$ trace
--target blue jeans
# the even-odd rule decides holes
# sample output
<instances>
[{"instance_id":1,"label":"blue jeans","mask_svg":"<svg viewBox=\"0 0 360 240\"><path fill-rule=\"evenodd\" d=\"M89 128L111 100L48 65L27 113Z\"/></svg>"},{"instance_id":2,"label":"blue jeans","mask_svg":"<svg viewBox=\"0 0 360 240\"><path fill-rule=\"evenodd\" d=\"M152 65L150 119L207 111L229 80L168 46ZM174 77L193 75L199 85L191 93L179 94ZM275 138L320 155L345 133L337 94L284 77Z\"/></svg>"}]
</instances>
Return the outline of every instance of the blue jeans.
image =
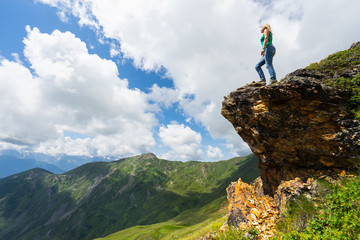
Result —
<instances>
[{"instance_id":1,"label":"blue jeans","mask_svg":"<svg viewBox=\"0 0 360 240\"><path fill-rule=\"evenodd\" d=\"M270 79L272 80L276 80L276 74L273 65L273 58L276 52L276 50L275 48L272 44L265 48L265 54L264 56L255 67L256 70L259 75L260 79L265 79L265 76L263 71L261 68L266 62L266 67L268 70L270 75Z\"/></svg>"}]
</instances>

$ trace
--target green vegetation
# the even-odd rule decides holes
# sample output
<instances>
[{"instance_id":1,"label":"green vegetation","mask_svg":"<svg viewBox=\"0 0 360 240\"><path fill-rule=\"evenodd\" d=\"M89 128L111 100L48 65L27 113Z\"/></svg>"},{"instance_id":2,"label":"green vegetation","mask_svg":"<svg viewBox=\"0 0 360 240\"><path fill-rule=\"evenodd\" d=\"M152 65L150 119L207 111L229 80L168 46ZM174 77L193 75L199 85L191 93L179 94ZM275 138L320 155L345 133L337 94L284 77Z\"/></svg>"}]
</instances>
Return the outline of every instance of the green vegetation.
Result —
<instances>
[{"instance_id":1,"label":"green vegetation","mask_svg":"<svg viewBox=\"0 0 360 240\"><path fill-rule=\"evenodd\" d=\"M169 174L171 178L176 180L179 184L175 186L173 181L166 184L167 188L180 194L187 188L191 188L195 191L200 191L199 182L208 186L214 186L214 180L216 176L220 176L220 188L216 188L212 192L205 195L208 200L212 199L216 196L215 200L208 201L206 204L199 208L193 208L183 212L174 218L155 224L131 227L115 233L101 239L111 240L112 239L198 239L210 232L217 231L227 219L227 203L225 190L229 183L236 180L241 176L247 182L254 180L259 174L257 166L257 159L255 155L250 155L241 161L237 158L226 161L221 161L216 163L207 163L189 162L187 166L180 162L175 162L181 172L184 172L186 178L182 178L180 174ZM231 169L237 173L233 175L232 180L228 177L229 173L229 169L226 165L232 162L235 166ZM193 176L199 176L199 173L206 173L204 178L200 181L193 181ZM208 183L206 179L211 180Z\"/></svg>"},{"instance_id":2,"label":"green vegetation","mask_svg":"<svg viewBox=\"0 0 360 240\"><path fill-rule=\"evenodd\" d=\"M356 118L360 118L360 74L357 74L356 76L351 79L342 77L337 78L335 82L335 86L344 89L346 89L352 92L352 95L349 100L349 107L353 113L354 113Z\"/></svg>"},{"instance_id":3,"label":"green vegetation","mask_svg":"<svg viewBox=\"0 0 360 240\"><path fill-rule=\"evenodd\" d=\"M318 180L318 184L317 188L318 196L310 199L304 195L288 202L286 210L282 215L282 219L277 226L278 235L271 239L292 240L331 240L335 239L340 240L360 239L360 176L346 177L341 181L334 183L324 180ZM212 240L245 239L256 239L258 232L254 229L250 229L243 231L239 229L231 227L223 232L218 232L212 236ZM197 238L188 238L191 239L199 239ZM216 232L216 227L213 231Z\"/></svg>"},{"instance_id":4,"label":"green vegetation","mask_svg":"<svg viewBox=\"0 0 360 240\"><path fill-rule=\"evenodd\" d=\"M330 182L318 180L318 187L319 198L309 200L308 196L303 195L296 199L289 202L287 206L287 211L283 213L282 220L278 225L279 236L275 237L281 239L360 239L360 216L359 177L343 181L339 184L334 185ZM218 208L217 203L226 203L224 198L219 198L207 203L202 207L184 211L176 217L160 223L155 224L131 227L100 239L110 240L115 239L199 239L210 233L212 239L255 239L258 232L253 229L242 231L236 228L229 228L224 232L218 231L226 220L226 208ZM334 88L348 90L350 96L348 102L349 109L356 117L360 119L360 76L359 72L360 62L360 46L333 54L318 63L311 64L307 69L313 69L323 73L326 77L322 79L327 85ZM194 183L191 177L197 171L209 171L208 166L203 165L201 169L195 167L195 172L188 172L180 184L175 185L171 182L167 182L166 188L181 195L185 187L194 191L203 191L199 183L210 184L204 179ZM225 171L227 170L218 168L211 173L217 175L216 171ZM177 179L182 176L173 173L172 178ZM225 182L224 188L230 183L222 177Z\"/></svg>"},{"instance_id":5,"label":"green vegetation","mask_svg":"<svg viewBox=\"0 0 360 240\"><path fill-rule=\"evenodd\" d=\"M350 69L356 65L360 64L360 46L348 50L340 51L330 55L326 58L322 60L318 63L313 63L306 68L310 69L314 69L327 74L331 76L333 76L336 74L341 74L345 72L346 70Z\"/></svg>"},{"instance_id":6,"label":"green vegetation","mask_svg":"<svg viewBox=\"0 0 360 240\"><path fill-rule=\"evenodd\" d=\"M254 229L250 229L246 231L243 231L233 227L230 228L224 232L220 231L219 230L227 220L227 202L225 196L224 196L205 206L199 209L186 211L171 220L157 224L142 226L137 226L120 231L103 238L96 239L98 240L117 240L140 239L150 239L154 240L158 239L167 240L175 239L190 240L195 240L200 239L208 234L211 234L213 240L250 239L259 233Z\"/></svg>"},{"instance_id":7,"label":"green vegetation","mask_svg":"<svg viewBox=\"0 0 360 240\"><path fill-rule=\"evenodd\" d=\"M257 166L257 159L254 155L217 162L181 162L162 160L151 154L144 155L123 159L118 161L90 163L63 174L56 175L40 169L35 169L11 176L0 180L0 239L91 239L108 235L121 230L135 226L133 234L144 232L149 224L151 229L150 237L157 239L174 234L183 235L201 228L210 223L209 221L223 217L227 213L219 210L226 201L226 188L231 181L235 181L240 177L249 183L260 175Z\"/></svg>"},{"instance_id":8,"label":"green vegetation","mask_svg":"<svg viewBox=\"0 0 360 240\"><path fill-rule=\"evenodd\" d=\"M329 56L318 63L314 63L308 66L307 69L314 69L323 73L324 73L330 77L326 80L327 84L331 86L336 88L349 90L351 92L351 96L348 103L350 109L354 114L356 118L360 118L360 73L355 74L351 73L354 69L359 68L360 62L360 46L348 50L340 51Z\"/></svg>"},{"instance_id":9,"label":"green vegetation","mask_svg":"<svg viewBox=\"0 0 360 240\"><path fill-rule=\"evenodd\" d=\"M295 239L350 239L360 239L360 175L352 178L347 178L337 184L333 185L329 184L329 189L330 193L326 194L323 198L320 193L320 198L316 201L310 201L303 197L289 203L287 207L287 211L283 220L279 227L283 234L278 237L278 238L286 240Z\"/></svg>"},{"instance_id":10,"label":"green vegetation","mask_svg":"<svg viewBox=\"0 0 360 240\"><path fill-rule=\"evenodd\" d=\"M150 239L198 239L212 231L217 231L227 219L227 204L226 197L224 196L209 203L198 209L193 209L185 211L176 217L167 221L156 224L141 226L137 226L129 228L99 239L104 240Z\"/></svg>"},{"instance_id":11,"label":"green vegetation","mask_svg":"<svg viewBox=\"0 0 360 240\"><path fill-rule=\"evenodd\" d=\"M213 240L245 240L256 239L256 237L259 233L255 228L251 228L246 230L240 230L239 228L231 227L230 228L223 232L219 232L212 237Z\"/></svg>"},{"instance_id":12,"label":"green vegetation","mask_svg":"<svg viewBox=\"0 0 360 240\"><path fill-rule=\"evenodd\" d=\"M277 227L280 231L285 232L302 231L307 227L308 223L309 220L312 219L316 212L316 208L314 202L308 199L304 196L302 195L297 199L290 201L287 205L287 209L285 213L283 213L283 218L282 222L279 223Z\"/></svg>"}]
</instances>

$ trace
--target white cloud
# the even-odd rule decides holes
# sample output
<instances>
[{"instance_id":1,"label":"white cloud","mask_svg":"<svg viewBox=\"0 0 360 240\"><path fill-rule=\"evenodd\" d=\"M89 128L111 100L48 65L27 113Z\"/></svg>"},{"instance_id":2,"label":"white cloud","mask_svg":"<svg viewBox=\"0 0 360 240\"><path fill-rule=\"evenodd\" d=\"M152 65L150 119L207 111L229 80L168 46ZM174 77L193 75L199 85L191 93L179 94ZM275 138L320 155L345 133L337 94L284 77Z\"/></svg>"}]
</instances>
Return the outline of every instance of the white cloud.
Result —
<instances>
[{"instance_id":1,"label":"white cloud","mask_svg":"<svg viewBox=\"0 0 360 240\"><path fill-rule=\"evenodd\" d=\"M101 29L105 37L117 39L121 46L121 51L124 56L134 60L135 65L143 69L157 71L162 67L166 68L168 75L173 78L176 91L182 96L193 94L194 98L180 100L180 107L197 122L205 126L213 138L224 138L239 151L242 147L243 143L234 137L235 133L232 127L220 114L222 97L238 87L258 79L254 67L260 56L259 30L260 24L266 22L271 24L274 32L274 43L277 49L274 64L279 79L289 72L319 60L336 51L348 48L351 43L360 39L360 32L355 30L358 26L357 12L360 7L359 0L324 0L312 1L280 0L266 1L266 5L259 1L245 0L236 1L232 0L193 0L151 0L109 0L105 1L97 0L38 0L56 7L62 10L70 12L79 18L80 24L87 24Z\"/></svg>"},{"instance_id":2,"label":"white cloud","mask_svg":"<svg viewBox=\"0 0 360 240\"><path fill-rule=\"evenodd\" d=\"M226 144L226 147L230 152L233 156L245 156L251 153L251 152L248 146L245 142L237 140L236 142L235 138L233 141L227 141L229 142L233 142L235 143L230 143ZM239 135L238 138L240 138Z\"/></svg>"},{"instance_id":3,"label":"white cloud","mask_svg":"<svg viewBox=\"0 0 360 240\"><path fill-rule=\"evenodd\" d=\"M166 126L160 126L159 132L159 136L163 144L170 147L171 151L161 157L169 159L186 160L198 160L202 159L203 153L201 149L201 142L202 138L200 133L198 133L187 126L180 124L173 123Z\"/></svg>"},{"instance_id":4,"label":"white cloud","mask_svg":"<svg viewBox=\"0 0 360 240\"><path fill-rule=\"evenodd\" d=\"M155 143L152 134L152 129L158 123L154 115L147 111L152 107L148 104L146 94L137 89L129 89L127 80L118 78L118 71L114 62L103 59L96 55L88 53L86 45L72 33L55 30L52 34L43 34L36 28L27 27L28 36L24 40L25 47L24 53L31 65L34 74L20 63L2 59L0 63L0 93L2 97L0 101L1 113L0 140L4 143L21 144L34 147L36 151L54 154L58 153L94 155L110 155L123 156L136 154L148 151ZM74 132L94 137L86 139L62 139L64 131Z\"/></svg>"},{"instance_id":5,"label":"white cloud","mask_svg":"<svg viewBox=\"0 0 360 240\"><path fill-rule=\"evenodd\" d=\"M113 42L111 45L110 51L110 55L112 58L121 54L121 50L119 46L116 46Z\"/></svg>"},{"instance_id":6,"label":"white cloud","mask_svg":"<svg viewBox=\"0 0 360 240\"><path fill-rule=\"evenodd\" d=\"M99 26L94 16L92 15L91 10L91 5L92 5L91 1L68 0L33 0L36 2L41 2L49 5L53 7L57 7L61 13L62 16L62 14L66 15L68 13L72 14L77 17L79 18L79 23L81 26L84 25L90 26L96 29L99 29Z\"/></svg>"},{"instance_id":7,"label":"white cloud","mask_svg":"<svg viewBox=\"0 0 360 240\"><path fill-rule=\"evenodd\" d=\"M88 156L117 156L122 157L140 153L149 152L149 147L154 145L154 140L151 135L143 135L142 128L135 129L129 128L127 132L116 133L112 135L98 135L94 137L80 138L73 139L69 137L59 138L40 143L35 151L50 155L63 154L79 156L83 155Z\"/></svg>"},{"instance_id":8,"label":"white cloud","mask_svg":"<svg viewBox=\"0 0 360 240\"><path fill-rule=\"evenodd\" d=\"M179 101L181 97L180 98L179 93L177 90L169 88L164 87L160 87L156 84L154 84L151 89L151 92L146 96L148 96L148 100L152 101L166 108L172 107L171 106L171 105Z\"/></svg>"},{"instance_id":9,"label":"white cloud","mask_svg":"<svg viewBox=\"0 0 360 240\"><path fill-rule=\"evenodd\" d=\"M209 145L207 148L207 153L206 151L207 157L214 159L222 159L224 156L220 148L211 146Z\"/></svg>"},{"instance_id":10,"label":"white cloud","mask_svg":"<svg viewBox=\"0 0 360 240\"><path fill-rule=\"evenodd\" d=\"M40 83L32 76L31 72L20 63L10 61L6 59L0 59L0 110L0 140L6 145L10 143L23 146L36 144L37 142L58 136L56 128L52 127L52 124L46 120L48 117L47 113L42 110L41 105L42 98L40 88Z\"/></svg>"},{"instance_id":11,"label":"white cloud","mask_svg":"<svg viewBox=\"0 0 360 240\"><path fill-rule=\"evenodd\" d=\"M58 11L57 14L61 21L64 22L68 22L69 20L69 19L65 12L61 11Z\"/></svg>"},{"instance_id":12,"label":"white cloud","mask_svg":"<svg viewBox=\"0 0 360 240\"><path fill-rule=\"evenodd\" d=\"M19 55L17 53L13 53L11 54L15 61L16 62L22 64L22 60L21 62Z\"/></svg>"}]
</instances>

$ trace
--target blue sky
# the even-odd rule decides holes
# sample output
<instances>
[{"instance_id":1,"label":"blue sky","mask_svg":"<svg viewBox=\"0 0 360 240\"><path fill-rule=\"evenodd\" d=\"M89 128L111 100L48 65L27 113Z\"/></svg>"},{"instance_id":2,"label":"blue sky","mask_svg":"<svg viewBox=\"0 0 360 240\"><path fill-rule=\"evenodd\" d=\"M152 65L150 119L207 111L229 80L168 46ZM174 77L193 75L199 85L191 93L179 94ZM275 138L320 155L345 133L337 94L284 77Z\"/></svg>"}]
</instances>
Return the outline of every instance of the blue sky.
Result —
<instances>
[{"instance_id":1,"label":"blue sky","mask_svg":"<svg viewBox=\"0 0 360 240\"><path fill-rule=\"evenodd\" d=\"M319 60L334 52L348 48L352 42L360 40L359 26L356 12L360 5L357 0L335 1L298 1L292 0L260 1L206 0L188 1L138 0L129 2L124 0L1 0L0 5L0 27L2 34L0 41L0 111L0 150L10 149L38 152L53 155L58 154L123 157L150 152L167 159L214 161L249 154L250 150L227 121L220 114L222 97L233 90L257 79L254 67L259 58L259 26L263 23L270 23L274 31L274 45L278 48L274 64L279 79L294 70Z\"/></svg>"}]
</instances>

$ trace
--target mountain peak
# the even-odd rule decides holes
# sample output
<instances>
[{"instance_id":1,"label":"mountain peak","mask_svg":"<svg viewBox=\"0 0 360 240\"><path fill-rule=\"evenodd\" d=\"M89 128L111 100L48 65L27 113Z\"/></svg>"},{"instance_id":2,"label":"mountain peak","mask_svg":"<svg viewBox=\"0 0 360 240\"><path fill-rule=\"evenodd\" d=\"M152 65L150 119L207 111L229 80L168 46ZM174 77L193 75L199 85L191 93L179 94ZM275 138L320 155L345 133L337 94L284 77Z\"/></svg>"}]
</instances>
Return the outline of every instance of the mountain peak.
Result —
<instances>
[{"instance_id":1,"label":"mountain peak","mask_svg":"<svg viewBox=\"0 0 360 240\"><path fill-rule=\"evenodd\" d=\"M143 153L145 154L141 154L140 157L142 159L149 159L156 158L157 160L157 156L153 153Z\"/></svg>"},{"instance_id":2,"label":"mountain peak","mask_svg":"<svg viewBox=\"0 0 360 240\"><path fill-rule=\"evenodd\" d=\"M153 153L143 153L143 154L131 157L130 158L135 161L139 161L153 159L158 159L157 156Z\"/></svg>"}]
</instances>

